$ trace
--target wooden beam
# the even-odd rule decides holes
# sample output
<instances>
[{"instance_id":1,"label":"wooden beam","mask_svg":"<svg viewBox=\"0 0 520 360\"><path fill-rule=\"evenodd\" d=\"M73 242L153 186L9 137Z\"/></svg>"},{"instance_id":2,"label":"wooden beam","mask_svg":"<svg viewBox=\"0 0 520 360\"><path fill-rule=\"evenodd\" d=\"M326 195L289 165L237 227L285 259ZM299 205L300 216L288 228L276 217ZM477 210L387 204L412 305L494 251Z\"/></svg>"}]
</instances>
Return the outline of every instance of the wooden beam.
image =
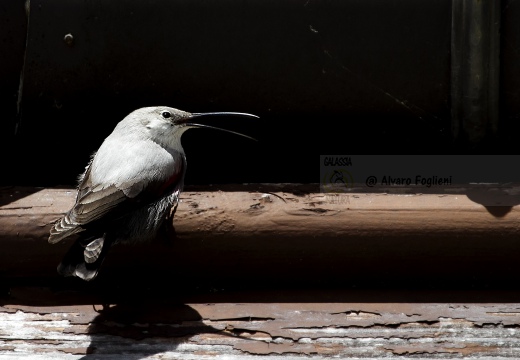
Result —
<instances>
[{"instance_id":1,"label":"wooden beam","mask_svg":"<svg viewBox=\"0 0 520 360\"><path fill-rule=\"evenodd\" d=\"M182 195L182 201L173 220L176 231L176 238L162 238L150 244L114 247L104 265L103 274L120 278L176 277L178 282L211 281L248 284L283 283L290 277L291 283L340 284L373 283L442 282L490 284L508 283L516 277L515 264L520 248L519 236L520 213L519 206L487 208L462 194L404 194L398 195L365 193L331 194L318 193L318 185L290 185L255 185L217 186L202 188L188 187ZM49 245L47 241L50 225L74 203L74 189L8 187L0 191L0 267L3 278L56 277L55 268L71 242Z\"/></svg>"},{"instance_id":2,"label":"wooden beam","mask_svg":"<svg viewBox=\"0 0 520 360\"><path fill-rule=\"evenodd\" d=\"M34 306L0 303L0 358L5 359L84 359L86 355L106 359L120 359L122 353L129 359L267 359L298 359L302 358L323 359L335 358L350 359L416 359L489 358L500 359L513 358L520 350L520 339L518 310L520 303L477 303L478 295L464 303L445 303L381 302L381 293L376 294L379 301L358 302L350 300L355 294L343 293L338 301L310 302L275 302L267 295L268 302L201 302L178 304L151 303L102 305Z\"/></svg>"}]
</instances>

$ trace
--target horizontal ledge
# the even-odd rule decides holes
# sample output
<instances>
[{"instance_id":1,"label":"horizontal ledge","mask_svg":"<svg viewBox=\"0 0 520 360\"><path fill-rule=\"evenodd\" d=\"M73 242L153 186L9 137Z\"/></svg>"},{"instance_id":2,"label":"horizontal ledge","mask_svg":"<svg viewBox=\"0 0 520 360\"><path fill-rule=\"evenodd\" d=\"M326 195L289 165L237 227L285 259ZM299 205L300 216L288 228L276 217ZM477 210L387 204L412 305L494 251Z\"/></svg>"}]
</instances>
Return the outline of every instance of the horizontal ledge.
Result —
<instances>
[{"instance_id":1,"label":"horizontal ledge","mask_svg":"<svg viewBox=\"0 0 520 360\"><path fill-rule=\"evenodd\" d=\"M344 272L362 269L365 276L378 275L381 270L389 275L389 266L397 274L409 274L417 271L437 277L460 268L459 275L470 274L477 277L480 269L472 266L483 261L491 266L485 269L487 275L510 269L503 267L519 253L518 228L520 213L518 206L504 207L486 207L461 194L406 194L362 193L332 194L320 193L317 184L251 184L245 185L186 186L173 221L177 236L167 246L161 240L153 244L134 247L116 247L107 260L108 265L127 270L133 260L146 267L167 267L170 271L189 273L194 276L211 276L216 263L248 269L248 276L264 276L290 266L289 272L301 271L311 277L331 276L343 277ZM1 275L10 276L54 275L56 266L70 244L66 242L53 245L47 243L48 232L52 223L70 208L75 198L75 190L68 188L44 188L10 187L0 189L0 250ZM235 278L246 275L226 273L225 277ZM443 261L443 267L439 269L438 262Z\"/></svg>"},{"instance_id":2,"label":"horizontal ledge","mask_svg":"<svg viewBox=\"0 0 520 360\"><path fill-rule=\"evenodd\" d=\"M397 236L414 232L422 235L426 230L441 234L450 233L463 234L489 232L496 236L496 231L517 233L517 225L520 219L519 206L506 206L486 207L472 200L463 194L438 194L338 193L319 193L317 185L282 184L227 185L204 187L187 187L181 195L181 201L174 218L173 223L179 235L196 238L211 235L242 236L282 235L286 237L317 236L338 236L342 237L380 234ZM73 205L76 193L72 188L39 188L11 187L0 189L0 238L11 237L23 238L27 236L46 238L50 224L63 214Z\"/></svg>"},{"instance_id":3,"label":"horizontal ledge","mask_svg":"<svg viewBox=\"0 0 520 360\"><path fill-rule=\"evenodd\" d=\"M389 302L386 293L379 292L376 301L354 302L350 293L333 302L329 301L331 293L324 302L273 302L272 294L256 294L252 302L230 302L166 303L149 299L144 302L116 304L58 305L42 306L15 304L0 305L0 321L6 331L0 332L0 340L4 346L0 350L1 358L21 358L10 354L24 353L28 359L70 359L72 355L92 355L96 358L115 358L116 351L131 349L130 358L167 358L174 359L201 358L201 353L210 355L203 358L217 358L259 360L272 356L278 359L308 358L313 359L343 358L388 359L414 359L407 354L424 354L423 359L483 358L504 360L519 351L518 312L519 303L489 303L475 302L476 297L469 302L457 303L437 303ZM49 295L44 291L32 291L33 297ZM308 292L298 296L298 300L316 294ZM271 300L264 302L258 302L258 295Z\"/></svg>"}]
</instances>

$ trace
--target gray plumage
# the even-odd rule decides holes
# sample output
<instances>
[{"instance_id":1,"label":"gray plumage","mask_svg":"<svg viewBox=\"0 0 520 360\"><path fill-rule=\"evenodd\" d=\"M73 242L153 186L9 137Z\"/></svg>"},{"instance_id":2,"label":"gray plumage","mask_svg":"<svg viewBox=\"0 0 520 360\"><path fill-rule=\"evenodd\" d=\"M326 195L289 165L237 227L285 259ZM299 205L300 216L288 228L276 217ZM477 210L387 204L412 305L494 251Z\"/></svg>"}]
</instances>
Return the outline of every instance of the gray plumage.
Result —
<instances>
[{"instance_id":1,"label":"gray plumage","mask_svg":"<svg viewBox=\"0 0 520 360\"><path fill-rule=\"evenodd\" d=\"M210 115L233 115L257 117L253 115L238 113L218 113L194 114L168 107L147 107L136 110L119 122L113 131L104 141L79 179L75 204L50 230L49 243L55 243L72 236L77 238L59 265L58 272L64 276L75 276L89 281L95 278L110 246L119 243L134 243L153 239L170 211L176 207L183 187L186 168L186 158L181 143L181 136L189 128L210 126L190 122L194 119Z\"/></svg>"}]
</instances>

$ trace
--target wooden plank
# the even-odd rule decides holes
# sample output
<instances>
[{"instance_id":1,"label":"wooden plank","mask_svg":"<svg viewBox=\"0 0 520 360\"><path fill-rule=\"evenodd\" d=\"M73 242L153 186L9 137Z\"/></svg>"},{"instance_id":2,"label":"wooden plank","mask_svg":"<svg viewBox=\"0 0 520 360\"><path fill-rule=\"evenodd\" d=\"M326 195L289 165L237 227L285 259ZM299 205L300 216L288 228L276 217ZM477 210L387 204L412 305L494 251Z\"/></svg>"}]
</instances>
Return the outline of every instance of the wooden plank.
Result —
<instances>
[{"instance_id":1,"label":"wooden plank","mask_svg":"<svg viewBox=\"0 0 520 360\"><path fill-rule=\"evenodd\" d=\"M348 281L355 284L355 279L382 281L415 282L420 279L428 281L455 281L477 279L480 284L492 281L509 281L515 277L514 265L520 246L518 240L519 206L508 207L505 211L496 213L460 194L403 194L399 195L355 193L336 195L319 193L316 186L278 185L259 185L187 189L182 196L182 200L173 221L178 236L134 247L115 247L107 260L104 272L120 277L178 276L183 278L239 282L245 279L262 282L283 282L283 276L293 277L295 281ZM0 250L1 275L7 278L55 277L55 267L71 243L51 245L46 241L51 223L72 205L75 195L74 189L30 188L2 188L0 214Z\"/></svg>"},{"instance_id":2,"label":"wooden plank","mask_svg":"<svg viewBox=\"0 0 520 360\"><path fill-rule=\"evenodd\" d=\"M81 359L88 355L106 359L143 359L273 359L326 358L448 359L455 357L492 357L496 359L517 358L520 351L520 292L499 290L460 291L475 279L482 287L491 275L495 285L502 280L516 284L516 272L518 208L514 206L498 215L463 195L429 194L418 195L352 194L341 196L319 194L315 188L295 185L273 186L254 185L205 189L187 188L174 220L178 237L137 247L115 248L98 279L92 284L57 278L53 268L68 244L52 246L45 242L50 224L72 204L75 192L71 189L8 188L2 190L0 213L0 257L3 280L0 295L0 359ZM399 291L399 286L427 284L436 277L446 287L452 279L460 290ZM394 290L352 290L353 286L381 286L375 279L387 281L396 278ZM250 291L233 291L233 287L247 287ZM275 290L261 290L267 284ZM322 285L341 289L333 291Z\"/></svg>"},{"instance_id":3,"label":"wooden plank","mask_svg":"<svg viewBox=\"0 0 520 360\"><path fill-rule=\"evenodd\" d=\"M253 359L265 358L296 359L304 357L316 359L336 358L395 359L412 359L416 358L445 359L456 357L491 357L495 359L516 358L520 352L520 303L468 302L356 302L354 293L342 293L343 302L328 293L324 295L337 301L316 302L319 297L314 295L315 302L278 302L273 294L265 294L253 302L212 302L198 301L176 304L154 300L143 303L132 303L105 305L83 305L41 306L3 303L0 307L0 359L29 358L34 359L79 359L88 354L104 359L121 358L121 354L130 359ZM261 301L270 298L273 302Z\"/></svg>"}]
</instances>

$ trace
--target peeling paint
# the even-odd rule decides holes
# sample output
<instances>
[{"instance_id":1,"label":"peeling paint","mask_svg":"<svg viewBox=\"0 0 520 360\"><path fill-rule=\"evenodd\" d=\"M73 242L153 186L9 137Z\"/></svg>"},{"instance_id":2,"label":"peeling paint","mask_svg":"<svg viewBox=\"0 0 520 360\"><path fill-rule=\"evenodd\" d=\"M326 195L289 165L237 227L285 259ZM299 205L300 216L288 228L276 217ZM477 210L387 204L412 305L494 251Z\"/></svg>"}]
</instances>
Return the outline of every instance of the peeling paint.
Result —
<instances>
[{"instance_id":1,"label":"peeling paint","mask_svg":"<svg viewBox=\"0 0 520 360\"><path fill-rule=\"evenodd\" d=\"M102 307L82 306L64 306L34 307L22 305L3 305L0 309L0 357L8 354L61 356L83 356L87 354L107 355L128 352L154 358L160 354L178 359L199 355L209 358L240 356L300 356L324 357L335 356L343 358L374 356L392 359L419 355L426 358L443 359L455 356L488 356L517 358L520 350L520 318L517 314L520 304L357 303L194 303L182 305L115 305Z\"/></svg>"},{"instance_id":2,"label":"peeling paint","mask_svg":"<svg viewBox=\"0 0 520 360\"><path fill-rule=\"evenodd\" d=\"M238 344L234 348L248 353L260 355L273 354L278 354L293 353L304 354L308 355L317 353L317 351L313 345L301 344L285 344L263 343L255 344L249 343L244 344Z\"/></svg>"},{"instance_id":3,"label":"peeling paint","mask_svg":"<svg viewBox=\"0 0 520 360\"><path fill-rule=\"evenodd\" d=\"M260 292L245 297L249 301L239 301L228 294L225 301L216 295L209 301L188 301L179 305L158 293L139 294L144 303L99 305L107 296L61 293L57 295L47 286L30 288L20 285L2 289L5 298L0 298L0 359L7 360L23 357L34 359L80 359L89 353L108 359L131 353L131 359L250 359L268 356L272 359L331 358L442 359L467 357L520 358L520 304L517 300L504 302L422 302L388 301L385 292L357 301L347 295L330 301L326 294L318 296L310 290L283 303ZM233 249L242 250L246 235L261 243L285 236L301 246L299 235L314 231L325 239L341 239L360 234L369 238L386 235L391 224L398 224L406 234L423 234L431 229L448 233L456 239L469 227L473 234L499 229L493 233L505 234L516 242L519 211L513 211L499 222L475 204L449 195L434 199L430 195L401 197L399 211L395 211L396 198L388 195L348 196L349 215L344 202L309 193L293 194L286 192L256 192L188 192L176 216L176 229L186 243L193 244L194 223L205 236L194 240L214 241L208 247L210 253L219 247L215 240L221 232L233 240ZM46 267L55 275L55 260L48 260L54 254L43 252L47 230L39 227L67 208L75 193L54 189L54 195L42 197L47 191L16 201L0 209L6 223L4 239L14 239L10 244L31 241L34 259L42 259L52 264ZM211 262L210 270L217 265L224 275L250 271L233 263L236 252L230 258L218 257L218 263ZM273 274L282 276L259 261L257 280L261 276L270 279ZM20 269L27 269L9 256L4 258L11 263L11 274L19 276ZM185 247L196 254L192 259L200 258L200 248ZM26 207L28 201L41 202L44 206ZM307 244L313 245L319 241L311 239ZM369 213L382 216L367 217ZM416 216L423 216L418 223Z\"/></svg>"}]
</instances>

